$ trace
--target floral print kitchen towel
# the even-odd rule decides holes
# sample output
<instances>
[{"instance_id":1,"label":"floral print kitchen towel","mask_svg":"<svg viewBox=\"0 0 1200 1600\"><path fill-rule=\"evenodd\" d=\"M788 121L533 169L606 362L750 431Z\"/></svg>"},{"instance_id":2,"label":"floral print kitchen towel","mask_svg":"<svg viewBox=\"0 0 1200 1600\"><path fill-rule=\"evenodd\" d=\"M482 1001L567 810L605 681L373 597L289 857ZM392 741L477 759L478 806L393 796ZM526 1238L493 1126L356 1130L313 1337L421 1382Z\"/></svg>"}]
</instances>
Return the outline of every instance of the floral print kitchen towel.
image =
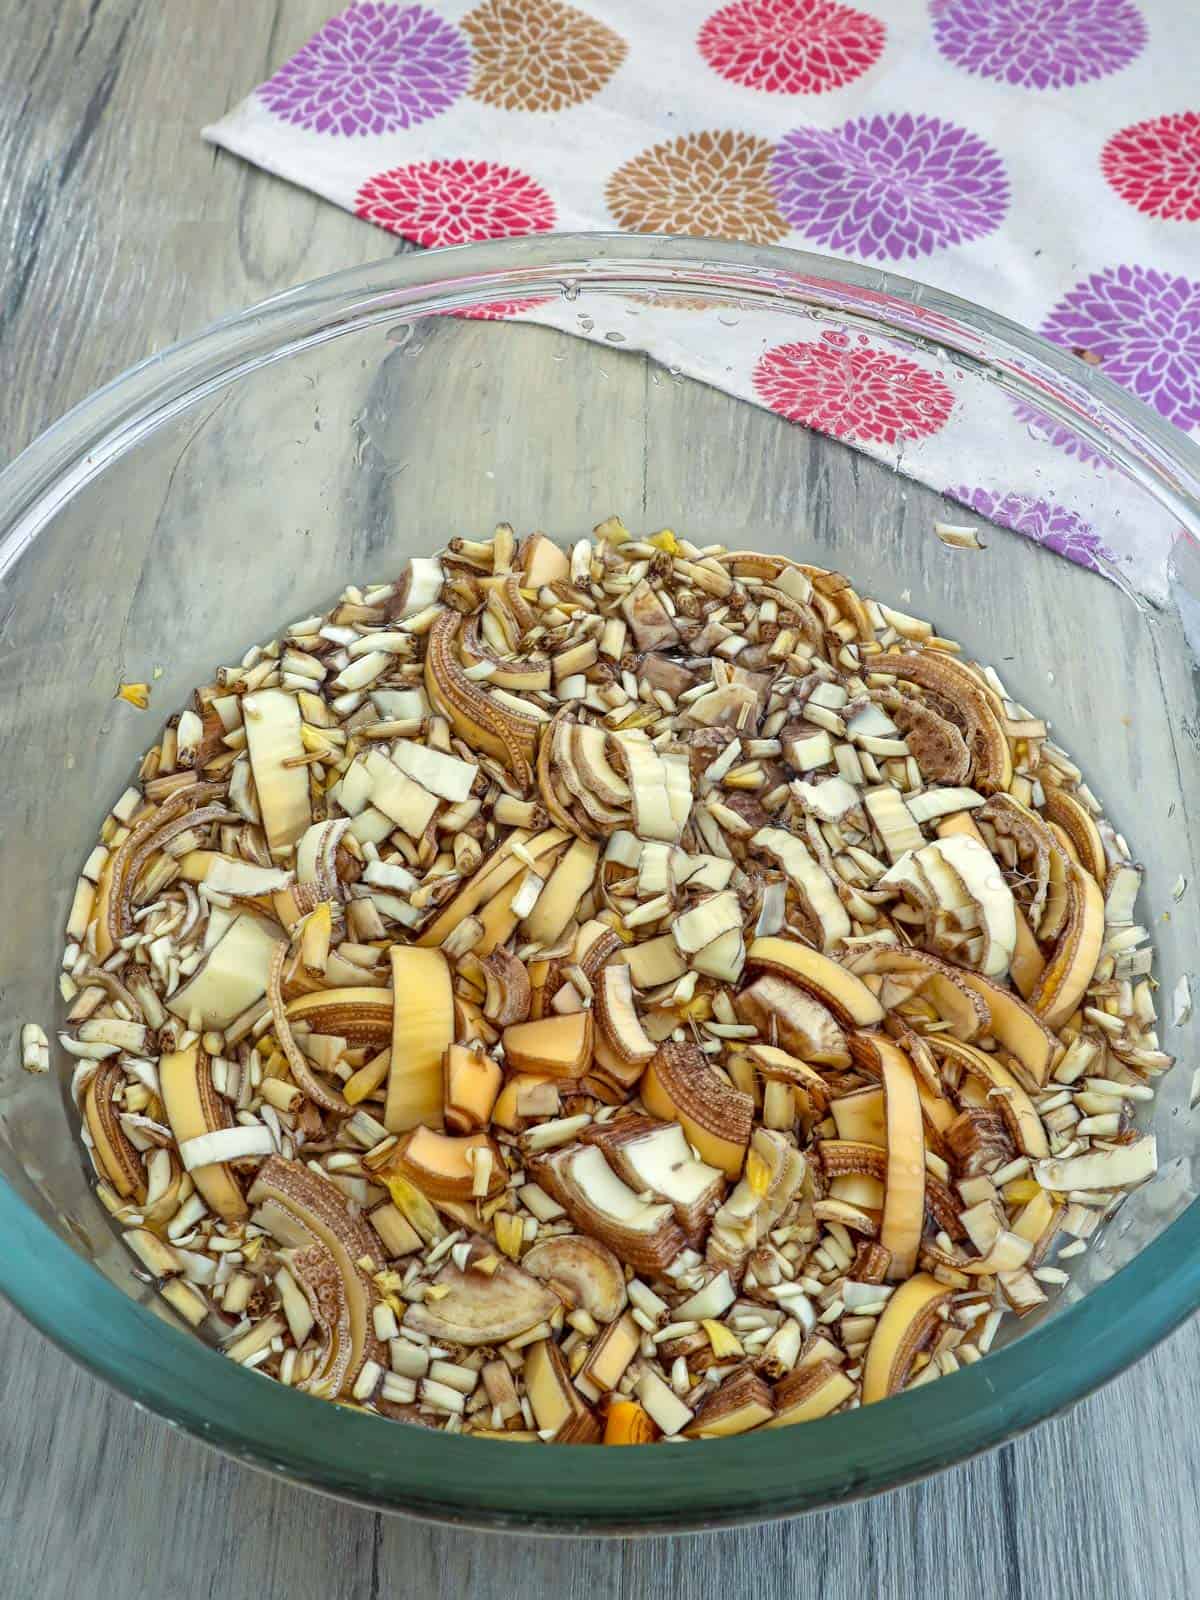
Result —
<instances>
[{"instance_id":1,"label":"floral print kitchen towel","mask_svg":"<svg viewBox=\"0 0 1200 1600\"><path fill-rule=\"evenodd\" d=\"M1194 68L1200 16L1181 0L588 0L353 0L206 137L423 247L559 229L658 231L800 245L922 278L1022 321L1111 376L1181 430L1200 436L1200 86ZM785 342L752 310L734 319L698 304L665 301L629 310L624 344L798 422L850 440L1063 555L1162 599L1177 525L1165 512L1156 522L1082 439L999 395L959 406L953 372L921 352L809 324ZM494 311L601 337L568 303L496 307ZM966 459L994 462L984 482L962 482Z\"/></svg>"}]
</instances>

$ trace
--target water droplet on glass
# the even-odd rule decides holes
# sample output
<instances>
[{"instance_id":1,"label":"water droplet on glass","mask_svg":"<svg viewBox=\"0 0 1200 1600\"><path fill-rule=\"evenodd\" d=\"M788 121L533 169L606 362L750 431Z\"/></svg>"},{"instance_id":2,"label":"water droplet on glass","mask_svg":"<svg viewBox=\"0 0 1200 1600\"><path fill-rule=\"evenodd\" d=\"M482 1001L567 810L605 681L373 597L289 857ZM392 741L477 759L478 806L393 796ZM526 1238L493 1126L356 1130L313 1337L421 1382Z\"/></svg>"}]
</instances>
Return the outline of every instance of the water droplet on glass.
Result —
<instances>
[{"instance_id":1,"label":"water droplet on glass","mask_svg":"<svg viewBox=\"0 0 1200 1600\"><path fill-rule=\"evenodd\" d=\"M578 318L580 327L583 332L589 332L593 331L595 325L593 319L581 313Z\"/></svg>"},{"instance_id":2,"label":"water droplet on glass","mask_svg":"<svg viewBox=\"0 0 1200 1600\"><path fill-rule=\"evenodd\" d=\"M625 336L619 332L615 331L610 331L604 334L605 341L616 344L625 342Z\"/></svg>"},{"instance_id":3,"label":"water droplet on glass","mask_svg":"<svg viewBox=\"0 0 1200 1600\"><path fill-rule=\"evenodd\" d=\"M722 315L718 315L718 322L722 325L728 327L735 327L739 325L740 319L736 317L729 317Z\"/></svg>"},{"instance_id":4,"label":"water droplet on glass","mask_svg":"<svg viewBox=\"0 0 1200 1600\"><path fill-rule=\"evenodd\" d=\"M386 337L389 342L402 349L409 343L413 336L414 330L412 323L406 323L394 326L387 331Z\"/></svg>"},{"instance_id":5,"label":"water droplet on glass","mask_svg":"<svg viewBox=\"0 0 1200 1600\"><path fill-rule=\"evenodd\" d=\"M580 291L578 283L570 280L561 285L561 292L563 297L569 301L577 301Z\"/></svg>"}]
</instances>

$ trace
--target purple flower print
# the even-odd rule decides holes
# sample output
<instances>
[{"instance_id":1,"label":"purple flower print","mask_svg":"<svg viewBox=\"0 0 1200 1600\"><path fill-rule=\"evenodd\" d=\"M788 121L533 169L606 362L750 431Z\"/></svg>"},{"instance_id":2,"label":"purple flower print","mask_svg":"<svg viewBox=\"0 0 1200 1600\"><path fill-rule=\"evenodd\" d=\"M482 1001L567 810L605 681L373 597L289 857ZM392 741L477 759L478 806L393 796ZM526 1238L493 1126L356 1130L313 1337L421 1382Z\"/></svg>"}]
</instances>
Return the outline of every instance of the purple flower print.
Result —
<instances>
[{"instance_id":1,"label":"purple flower print","mask_svg":"<svg viewBox=\"0 0 1200 1600\"><path fill-rule=\"evenodd\" d=\"M893 260L911 258L986 235L999 226L1008 204L1009 186L1001 157L984 140L967 130L932 116L893 113L853 119L830 131L805 126L789 134L780 142L771 165L771 181L780 211L794 228L821 244L861 257Z\"/></svg>"},{"instance_id":2,"label":"purple flower print","mask_svg":"<svg viewBox=\"0 0 1200 1600\"><path fill-rule=\"evenodd\" d=\"M1125 265L1097 273L1079 283L1055 308L1041 328L1046 337L1082 355L1181 429L1190 429L1200 423L1200 281L1136 265Z\"/></svg>"},{"instance_id":3,"label":"purple flower print","mask_svg":"<svg viewBox=\"0 0 1200 1600\"><path fill-rule=\"evenodd\" d=\"M936 45L945 57L972 74L1026 88L1051 89L1087 82L1124 68L1137 57L1147 42L1147 27L1133 0L933 0L931 8Z\"/></svg>"},{"instance_id":4,"label":"purple flower print","mask_svg":"<svg viewBox=\"0 0 1200 1600\"><path fill-rule=\"evenodd\" d=\"M1038 408L1023 401L1014 401L1013 408L1017 420L1025 424L1031 437L1062 451L1085 465L1108 466L1107 460L1096 451L1075 431L1068 426L1051 418Z\"/></svg>"},{"instance_id":5,"label":"purple flower print","mask_svg":"<svg viewBox=\"0 0 1200 1600\"><path fill-rule=\"evenodd\" d=\"M1025 535L1046 548L1094 572L1104 573L1114 557L1086 520L1068 508L1042 498L1012 492L1002 493L977 486L957 485L945 490L946 495L961 502L990 521Z\"/></svg>"},{"instance_id":6,"label":"purple flower print","mask_svg":"<svg viewBox=\"0 0 1200 1600\"><path fill-rule=\"evenodd\" d=\"M470 51L460 31L420 4L403 7L374 0L355 0L344 12L332 18L256 92L275 115L315 132L351 137L392 132L419 124L447 110L469 85Z\"/></svg>"}]
</instances>

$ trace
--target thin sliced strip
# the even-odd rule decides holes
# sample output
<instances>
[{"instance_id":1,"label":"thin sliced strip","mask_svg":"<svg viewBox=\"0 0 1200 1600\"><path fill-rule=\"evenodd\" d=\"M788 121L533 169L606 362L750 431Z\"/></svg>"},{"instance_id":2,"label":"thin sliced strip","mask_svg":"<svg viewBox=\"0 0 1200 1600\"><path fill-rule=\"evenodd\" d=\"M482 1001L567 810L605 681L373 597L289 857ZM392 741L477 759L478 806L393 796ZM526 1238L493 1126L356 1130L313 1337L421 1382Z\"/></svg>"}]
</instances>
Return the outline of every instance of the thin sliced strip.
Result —
<instances>
[{"instance_id":1,"label":"thin sliced strip","mask_svg":"<svg viewBox=\"0 0 1200 1600\"><path fill-rule=\"evenodd\" d=\"M166 1116L181 1151L184 1145L233 1127L233 1118L227 1101L216 1093L212 1080L210 1061L199 1043L194 1043L184 1050L165 1054L159 1061L159 1079ZM190 1176L209 1207L225 1221L239 1221L247 1216L249 1210L240 1184L232 1169L222 1160L193 1166Z\"/></svg>"},{"instance_id":2,"label":"thin sliced strip","mask_svg":"<svg viewBox=\"0 0 1200 1600\"><path fill-rule=\"evenodd\" d=\"M1080 865L1102 886L1107 882L1108 862L1102 839L1093 817L1080 800L1066 789L1052 786L1046 788L1042 809L1047 820L1061 827L1073 843Z\"/></svg>"},{"instance_id":3,"label":"thin sliced strip","mask_svg":"<svg viewBox=\"0 0 1200 1600\"><path fill-rule=\"evenodd\" d=\"M929 1038L929 1046L942 1062L953 1063L997 1092L994 1098L1020 1150L1034 1159L1049 1156L1049 1143L1041 1118L1028 1094L1013 1075L995 1055L946 1036Z\"/></svg>"},{"instance_id":4,"label":"thin sliced strip","mask_svg":"<svg viewBox=\"0 0 1200 1600\"><path fill-rule=\"evenodd\" d=\"M312 1101L323 1110L342 1116L351 1114L352 1108L341 1093L327 1087L316 1075L294 1038L282 994L283 971L288 958L287 946L280 941L272 958L267 989L267 996L277 1041L286 1058L295 1082Z\"/></svg>"},{"instance_id":5,"label":"thin sliced strip","mask_svg":"<svg viewBox=\"0 0 1200 1600\"><path fill-rule=\"evenodd\" d=\"M1009 968L1009 976L1023 998L1028 1000L1045 966L1045 958L1040 949L1028 919L1020 905L1014 903L1015 929L1015 944ZM960 834L977 839L983 845L985 841L969 812L961 811L940 821L937 827L938 836L944 838Z\"/></svg>"},{"instance_id":6,"label":"thin sliced strip","mask_svg":"<svg viewBox=\"0 0 1200 1600\"><path fill-rule=\"evenodd\" d=\"M905 1053L882 1035L860 1036L860 1042L868 1041L877 1058L882 1081L887 1143L887 1162L884 1203L879 1236L880 1242L891 1254L888 1276L893 1279L908 1279L916 1264L924 1220L926 1171L922 1107L913 1068Z\"/></svg>"},{"instance_id":7,"label":"thin sliced strip","mask_svg":"<svg viewBox=\"0 0 1200 1600\"><path fill-rule=\"evenodd\" d=\"M962 980L986 1006L989 1018L989 1030L993 1037L1019 1061L1039 1085L1045 1082L1063 1046L1057 1036L1035 1012L1015 995L978 974L964 969L960 975Z\"/></svg>"},{"instance_id":8,"label":"thin sliced strip","mask_svg":"<svg viewBox=\"0 0 1200 1600\"><path fill-rule=\"evenodd\" d=\"M1057 945L1029 997L1030 1005L1050 1028L1058 1027L1068 1020L1082 1000L1095 972L1105 934L1104 898L1095 879L1081 866L1071 863L1068 920Z\"/></svg>"},{"instance_id":9,"label":"thin sliced strip","mask_svg":"<svg viewBox=\"0 0 1200 1600\"><path fill-rule=\"evenodd\" d=\"M140 1200L146 1192L145 1177L138 1153L123 1131L112 1103L112 1094L124 1081L120 1068L113 1063L100 1066L89 1084L84 1103L86 1124L96 1157L105 1175L121 1197Z\"/></svg>"}]
</instances>

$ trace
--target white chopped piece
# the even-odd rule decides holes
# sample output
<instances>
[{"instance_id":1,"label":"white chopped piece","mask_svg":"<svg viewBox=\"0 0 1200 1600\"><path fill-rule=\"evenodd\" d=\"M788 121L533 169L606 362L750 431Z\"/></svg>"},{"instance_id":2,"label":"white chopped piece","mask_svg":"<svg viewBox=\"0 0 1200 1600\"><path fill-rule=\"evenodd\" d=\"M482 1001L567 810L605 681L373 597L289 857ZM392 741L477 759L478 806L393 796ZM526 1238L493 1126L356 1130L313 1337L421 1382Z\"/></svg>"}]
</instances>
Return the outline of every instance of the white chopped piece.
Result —
<instances>
[{"instance_id":1,"label":"white chopped piece","mask_svg":"<svg viewBox=\"0 0 1200 1600\"><path fill-rule=\"evenodd\" d=\"M59 1043L67 1053L77 1058L99 1062L118 1054L120 1046L109 1043L90 1043L77 1039L66 1033L59 1033Z\"/></svg>"},{"instance_id":2,"label":"white chopped piece","mask_svg":"<svg viewBox=\"0 0 1200 1600\"><path fill-rule=\"evenodd\" d=\"M437 1411L451 1413L462 1413L466 1406L466 1398L458 1389L426 1377L420 1384L418 1392L420 1400Z\"/></svg>"},{"instance_id":3,"label":"white chopped piece","mask_svg":"<svg viewBox=\"0 0 1200 1600\"><path fill-rule=\"evenodd\" d=\"M800 780L795 787L795 791L807 809L824 821L837 821L860 803L860 795L855 787L840 776L829 778L813 786Z\"/></svg>"},{"instance_id":4,"label":"white chopped piece","mask_svg":"<svg viewBox=\"0 0 1200 1600\"><path fill-rule=\"evenodd\" d=\"M834 760L834 750L832 738L828 732L823 731L806 737L798 737L790 742L785 753L791 765L800 771L815 770L828 765Z\"/></svg>"},{"instance_id":5,"label":"white chopped piece","mask_svg":"<svg viewBox=\"0 0 1200 1600\"><path fill-rule=\"evenodd\" d=\"M951 524L935 521L932 530L942 543L953 548L969 549L981 551L987 548L980 538L977 527Z\"/></svg>"},{"instance_id":6,"label":"white chopped piece","mask_svg":"<svg viewBox=\"0 0 1200 1600\"><path fill-rule=\"evenodd\" d=\"M179 1146L179 1152L185 1171L215 1163L220 1163L252 1156L263 1156L273 1154L275 1146L270 1129L261 1124L216 1130L182 1142Z\"/></svg>"},{"instance_id":7,"label":"white chopped piece","mask_svg":"<svg viewBox=\"0 0 1200 1600\"><path fill-rule=\"evenodd\" d=\"M396 740L391 747L391 760L402 771L432 793L451 802L460 802L467 799L479 770L478 766L408 740Z\"/></svg>"},{"instance_id":8,"label":"white chopped piece","mask_svg":"<svg viewBox=\"0 0 1200 1600\"><path fill-rule=\"evenodd\" d=\"M48 1073L50 1065L48 1039L44 1030L37 1023L27 1023L21 1029L21 1057L23 1069L28 1072L38 1074Z\"/></svg>"},{"instance_id":9,"label":"white chopped piece","mask_svg":"<svg viewBox=\"0 0 1200 1600\"><path fill-rule=\"evenodd\" d=\"M1153 1135L1148 1135L1131 1144L1094 1149L1087 1153L1066 1159L1054 1158L1035 1161L1034 1174L1038 1182L1045 1188L1069 1192L1128 1187L1138 1184L1153 1176L1157 1169L1156 1141Z\"/></svg>"},{"instance_id":10,"label":"white chopped piece","mask_svg":"<svg viewBox=\"0 0 1200 1600\"><path fill-rule=\"evenodd\" d=\"M525 1136L525 1149L535 1153L568 1143L584 1128L589 1125L592 1119L590 1114L584 1113L579 1115L541 1123Z\"/></svg>"},{"instance_id":11,"label":"white chopped piece","mask_svg":"<svg viewBox=\"0 0 1200 1600\"><path fill-rule=\"evenodd\" d=\"M362 881L373 886L397 891L402 894L410 894L419 886L419 879L407 868L395 863L387 863L377 860L369 860L364 871Z\"/></svg>"},{"instance_id":12,"label":"white chopped piece","mask_svg":"<svg viewBox=\"0 0 1200 1600\"><path fill-rule=\"evenodd\" d=\"M846 1278L841 1285L841 1298L847 1311L862 1311L866 1308L878 1304L886 1303L893 1291L893 1286L861 1283Z\"/></svg>"},{"instance_id":13,"label":"white chopped piece","mask_svg":"<svg viewBox=\"0 0 1200 1600\"><path fill-rule=\"evenodd\" d=\"M678 1434L692 1419L694 1414L665 1381L649 1368L644 1368L637 1380L634 1391L643 1407L663 1433L668 1436Z\"/></svg>"},{"instance_id":14,"label":"white chopped piece","mask_svg":"<svg viewBox=\"0 0 1200 1600\"><path fill-rule=\"evenodd\" d=\"M414 1330L407 1330L404 1337L392 1337L389 1342L389 1363L393 1373L410 1380L423 1378L428 1372L431 1359L428 1351L413 1341L416 1336Z\"/></svg>"},{"instance_id":15,"label":"white chopped piece","mask_svg":"<svg viewBox=\"0 0 1200 1600\"><path fill-rule=\"evenodd\" d=\"M526 870L520 886L514 894L511 903L512 912L520 919L527 917L533 910L545 886L545 880L534 871Z\"/></svg>"},{"instance_id":16,"label":"white chopped piece","mask_svg":"<svg viewBox=\"0 0 1200 1600\"><path fill-rule=\"evenodd\" d=\"M640 1279L636 1278L629 1281L627 1292L631 1303L651 1319L653 1325L668 1312L669 1308L666 1302L656 1294Z\"/></svg>"},{"instance_id":17,"label":"white chopped piece","mask_svg":"<svg viewBox=\"0 0 1200 1600\"><path fill-rule=\"evenodd\" d=\"M442 1384L465 1396L471 1395L478 1384L479 1373L472 1368L443 1359L436 1359L431 1361L429 1369L429 1380Z\"/></svg>"},{"instance_id":18,"label":"white chopped piece","mask_svg":"<svg viewBox=\"0 0 1200 1600\"><path fill-rule=\"evenodd\" d=\"M680 953L686 955L702 950L726 933L741 928L741 910L737 895L731 891L712 896L702 901L691 910L675 918L670 927Z\"/></svg>"},{"instance_id":19,"label":"white chopped piece","mask_svg":"<svg viewBox=\"0 0 1200 1600\"><path fill-rule=\"evenodd\" d=\"M905 799L907 809L917 823L924 824L940 817L963 811L977 808L985 803L986 797L971 788L962 787L929 788L922 793Z\"/></svg>"},{"instance_id":20,"label":"white chopped piece","mask_svg":"<svg viewBox=\"0 0 1200 1600\"><path fill-rule=\"evenodd\" d=\"M376 1390L384 1376L384 1369L375 1361L367 1360L363 1365L352 1387L352 1397L360 1402L368 1399Z\"/></svg>"},{"instance_id":21,"label":"white chopped piece","mask_svg":"<svg viewBox=\"0 0 1200 1600\"><path fill-rule=\"evenodd\" d=\"M399 1376L390 1372L384 1376L380 1391L381 1398L390 1403L404 1405L412 1404L417 1398L417 1385L415 1379Z\"/></svg>"},{"instance_id":22,"label":"white chopped piece","mask_svg":"<svg viewBox=\"0 0 1200 1600\"><path fill-rule=\"evenodd\" d=\"M715 1275L706 1285L675 1307L674 1314L681 1319L687 1320L718 1319L734 1304L737 1296L728 1271L723 1271Z\"/></svg>"},{"instance_id":23,"label":"white chopped piece","mask_svg":"<svg viewBox=\"0 0 1200 1600\"><path fill-rule=\"evenodd\" d=\"M1192 1011L1192 998L1189 978L1185 973L1179 979L1173 992L1172 1001L1172 1017L1173 1025L1177 1027L1184 1025L1190 1018Z\"/></svg>"}]
</instances>

